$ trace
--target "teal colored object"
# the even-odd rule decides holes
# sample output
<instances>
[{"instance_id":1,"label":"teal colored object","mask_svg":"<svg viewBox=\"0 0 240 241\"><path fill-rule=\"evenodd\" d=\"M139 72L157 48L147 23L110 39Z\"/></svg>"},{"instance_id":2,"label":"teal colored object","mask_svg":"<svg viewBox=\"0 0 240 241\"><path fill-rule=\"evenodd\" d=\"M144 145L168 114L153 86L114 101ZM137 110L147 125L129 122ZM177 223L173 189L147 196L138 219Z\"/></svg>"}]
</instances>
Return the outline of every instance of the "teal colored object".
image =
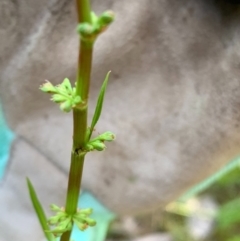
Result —
<instances>
[{"instance_id":1,"label":"teal colored object","mask_svg":"<svg viewBox=\"0 0 240 241\"><path fill-rule=\"evenodd\" d=\"M9 161L10 150L12 142L13 141L15 136L13 132L11 131L7 125L6 121L5 121L2 109L0 104L0 182L3 177L7 165L8 159Z\"/></svg>"},{"instance_id":2,"label":"teal colored object","mask_svg":"<svg viewBox=\"0 0 240 241\"><path fill-rule=\"evenodd\" d=\"M93 214L90 216L97 221L97 225L94 227L89 227L88 229L84 231L80 231L76 226L74 226L72 236L71 235L71 240L78 241L104 241L106 237L108 231L109 225L116 217L116 215L110 211L105 207L92 195L88 192L84 191L81 193L81 197L78 203L78 206L82 208L93 208Z\"/></svg>"}]
</instances>

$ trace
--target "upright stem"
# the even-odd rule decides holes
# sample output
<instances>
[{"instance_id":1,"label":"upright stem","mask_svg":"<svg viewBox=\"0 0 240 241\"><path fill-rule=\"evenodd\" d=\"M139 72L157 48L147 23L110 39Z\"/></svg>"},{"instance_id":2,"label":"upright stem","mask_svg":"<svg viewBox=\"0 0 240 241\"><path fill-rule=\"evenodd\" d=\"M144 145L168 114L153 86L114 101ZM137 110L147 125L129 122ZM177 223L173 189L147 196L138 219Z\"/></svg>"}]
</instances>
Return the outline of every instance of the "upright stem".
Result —
<instances>
[{"instance_id":1,"label":"upright stem","mask_svg":"<svg viewBox=\"0 0 240 241\"><path fill-rule=\"evenodd\" d=\"M81 48L79 52L78 63L77 83L77 90L76 88L77 94L79 94L80 95L83 101L83 102L87 102L88 98L89 89L90 81L90 72L86 71L86 69L91 69L92 57L93 47L93 43L89 43L81 40L80 43Z\"/></svg>"},{"instance_id":2,"label":"upright stem","mask_svg":"<svg viewBox=\"0 0 240 241\"><path fill-rule=\"evenodd\" d=\"M82 100L87 102L89 90L90 78L91 71L85 71L89 69L91 70L92 56L93 47L93 43L88 42L80 40L80 45L81 47L79 52L78 63L77 84L77 94L79 94L82 98ZM78 19L79 23L85 22L88 23L92 24L91 15L91 11L90 7L89 0L76 0L76 6L78 15Z\"/></svg>"},{"instance_id":3,"label":"upright stem","mask_svg":"<svg viewBox=\"0 0 240 241\"><path fill-rule=\"evenodd\" d=\"M76 93L81 96L83 103L80 107L73 110L73 144L71 156L71 162L69 174L67 195L66 200L66 212L71 215L72 215L76 212L77 208L78 199L81 185L82 174L84 163L84 155L81 155L81 150L85 144L85 140L87 129L87 121L88 99L90 80L92 61L93 44L84 42L85 41L80 40L80 46L78 62L77 80ZM89 0L76 0L77 11L78 15L78 23L86 22L91 23L91 14ZM63 241L70 241L71 231L67 232L63 233L60 240Z\"/></svg>"},{"instance_id":4,"label":"upright stem","mask_svg":"<svg viewBox=\"0 0 240 241\"><path fill-rule=\"evenodd\" d=\"M79 23L84 22L90 23L92 22L91 19L91 10L89 0L76 0L76 6L78 17L78 21Z\"/></svg>"}]
</instances>

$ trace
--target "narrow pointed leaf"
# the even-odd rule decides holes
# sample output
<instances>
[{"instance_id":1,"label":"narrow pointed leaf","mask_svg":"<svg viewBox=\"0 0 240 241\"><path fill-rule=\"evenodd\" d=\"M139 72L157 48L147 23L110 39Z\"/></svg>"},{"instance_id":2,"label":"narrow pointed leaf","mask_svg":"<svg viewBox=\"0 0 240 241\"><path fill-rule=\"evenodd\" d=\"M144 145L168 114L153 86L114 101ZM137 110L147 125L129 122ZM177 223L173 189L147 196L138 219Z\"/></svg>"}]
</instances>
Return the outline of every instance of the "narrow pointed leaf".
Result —
<instances>
[{"instance_id":1,"label":"narrow pointed leaf","mask_svg":"<svg viewBox=\"0 0 240 241\"><path fill-rule=\"evenodd\" d=\"M96 125L100 117L102 109L105 93L109 77L110 73L110 71L109 71L106 76L104 81L101 87L98 98L95 110L91 125L88 140L90 139L94 128Z\"/></svg>"},{"instance_id":2,"label":"narrow pointed leaf","mask_svg":"<svg viewBox=\"0 0 240 241\"><path fill-rule=\"evenodd\" d=\"M226 175L235 169L239 167L240 163L240 158L238 157L226 165L221 169L219 171L212 175L208 178L196 185L184 194L179 200L184 202L194 196L195 196L209 188L212 185L223 178Z\"/></svg>"},{"instance_id":3,"label":"narrow pointed leaf","mask_svg":"<svg viewBox=\"0 0 240 241\"><path fill-rule=\"evenodd\" d=\"M43 231L48 241L55 241L55 239L52 233L49 233L50 230L48 225L47 224L47 219L42 207L39 201L36 193L32 184L28 178L27 177L27 182L29 193L32 203L33 206L37 215Z\"/></svg>"}]
</instances>

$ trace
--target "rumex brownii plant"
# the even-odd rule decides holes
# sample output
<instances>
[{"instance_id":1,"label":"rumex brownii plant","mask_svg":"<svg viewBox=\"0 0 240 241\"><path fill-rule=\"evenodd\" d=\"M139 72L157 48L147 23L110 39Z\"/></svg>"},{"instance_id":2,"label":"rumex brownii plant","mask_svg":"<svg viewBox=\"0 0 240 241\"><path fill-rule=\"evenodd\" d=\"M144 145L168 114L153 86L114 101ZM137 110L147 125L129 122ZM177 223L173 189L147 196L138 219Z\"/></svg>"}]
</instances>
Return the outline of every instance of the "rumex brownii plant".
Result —
<instances>
[{"instance_id":1,"label":"rumex brownii plant","mask_svg":"<svg viewBox=\"0 0 240 241\"><path fill-rule=\"evenodd\" d=\"M90 125L88 126L87 114L88 112L88 99L92 61L93 47L96 39L108 26L114 19L114 15L112 11L106 11L99 16L92 12L90 8L89 0L76 0L76 7L78 15L78 22L77 31L80 36L80 45L78 63L77 76L75 86L73 86L68 78L65 78L62 83L56 86L47 81L40 88L43 92L51 94L51 100L60 105L60 110L64 112L73 112L73 142L71 154L71 162L70 166L68 184L65 207L59 207L54 204L50 206L55 215L47 219L45 214L34 189L29 179L27 179L28 188L33 205L43 230L48 241L55 241L57 236L62 241L69 241L73 225L76 225L82 232L90 226L96 226L96 221L90 217L93 210L91 208L83 209L77 206L81 183L85 155L91 151L102 151L106 148L105 141L112 142L115 138L114 134L108 131L92 139L93 131L100 117L106 89L110 72L106 76L101 88L93 117Z\"/></svg>"}]
</instances>

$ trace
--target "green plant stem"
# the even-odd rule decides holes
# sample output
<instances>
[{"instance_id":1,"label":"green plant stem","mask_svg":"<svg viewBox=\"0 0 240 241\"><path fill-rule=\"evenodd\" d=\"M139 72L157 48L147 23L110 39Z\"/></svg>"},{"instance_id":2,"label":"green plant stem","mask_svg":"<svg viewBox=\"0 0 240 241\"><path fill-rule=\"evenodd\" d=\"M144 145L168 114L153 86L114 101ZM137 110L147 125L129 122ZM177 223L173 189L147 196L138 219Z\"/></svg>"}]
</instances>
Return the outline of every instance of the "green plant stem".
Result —
<instances>
[{"instance_id":1,"label":"green plant stem","mask_svg":"<svg viewBox=\"0 0 240 241\"><path fill-rule=\"evenodd\" d=\"M86 22L90 23L92 22L91 19L91 10L89 0L76 0L76 6L78 17L78 21L79 23Z\"/></svg>"},{"instance_id":2,"label":"green plant stem","mask_svg":"<svg viewBox=\"0 0 240 241\"><path fill-rule=\"evenodd\" d=\"M78 60L78 64L77 83L76 94L81 96L82 99L84 103L87 102L89 90L90 78L92 61L93 43L80 40L80 48ZM76 5L78 17L78 22L81 23L85 22L86 23L92 23L91 16L91 10L89 2L89 0L76 0Z\"/></svg>"},{"instance_id":3,"label":"green plant stem","mask_svg":"<svg viewBox=\"0 0 240 241\"><path fill-rule=\"evenodd\" d=\"M87 43L81 40L80 42L80 46L78 62L77 83L76 94L81 96L83 103L80 107L73 110L73 146L71 156L71 162L68 182L68 186L65 209L68 214L72 215L76 212L77 208L78 199L80 191L82 175L84 163L84 155L81 155L81 151L84 146L86 140L87 124L87 109L90 80L92 61L93 43ZM76 0L78 19L79 23L86 22L91 23L91 16L90 5L88 0ZM64 233L61 237L60 241L70 241L71 231L69 231Z\"/></svg>"},{"instance_id":4,"label":"green plant stem","mask_svg":"<svg viewBox=\"0 0 240 241\"><path fill-rule=\"evenodd\" d=\"M71 159L71 163L69 176L68 189L68 193L66 201L66 211L67 213L72 215L76 212L79 195L80 185L82 183L80 183L82 176L83 167L84 163L84 156L79 154L75 152L72 152Z\"/></svg>"},{"instance_id":5,"label":"green plant stem","mask_svg":"<svg viewBox=\"0 0 240 241\"><path fill-rule=\"evenodd\" d=\"M84 156L77 153L73 150L71 156L71 162L69 176L68 184L68 188L66 202L66 212L71 215L72 215L76 212L80 189L82 176L84 161ZM61 237L61 241L70 241L71 231L69 231L64 233Z\"/></svg>"},{"instance_id":6,"label":"green plant stem","mask_svg":"<svg viewBox=\"0 0 240 241\"><path fill-rule=\"evenodd\" d=\"M77 82L76 93L81 96L82 99L84 103L86 103L88 99L89 88L90 82L90 74L92 74L88 71L85 70L90 69L91 69L92 61L93 43L83 42L85 41L80 41L80 44L81 48L79 53L78 62L79 63L77 77Z\"/></svg>"},{"instance_id":7,"label":"green plant stem","mask_svg":"<svg viewBox=\"0 0 240 241\"><path fill-rule=\"evenodd\" d=\"M82 108L84 109L74 109L73 112L73 150L71 151L81 150L85 143L85 140L87 128L87 105L86 105Z\"/></svg>"}]
</instances>

